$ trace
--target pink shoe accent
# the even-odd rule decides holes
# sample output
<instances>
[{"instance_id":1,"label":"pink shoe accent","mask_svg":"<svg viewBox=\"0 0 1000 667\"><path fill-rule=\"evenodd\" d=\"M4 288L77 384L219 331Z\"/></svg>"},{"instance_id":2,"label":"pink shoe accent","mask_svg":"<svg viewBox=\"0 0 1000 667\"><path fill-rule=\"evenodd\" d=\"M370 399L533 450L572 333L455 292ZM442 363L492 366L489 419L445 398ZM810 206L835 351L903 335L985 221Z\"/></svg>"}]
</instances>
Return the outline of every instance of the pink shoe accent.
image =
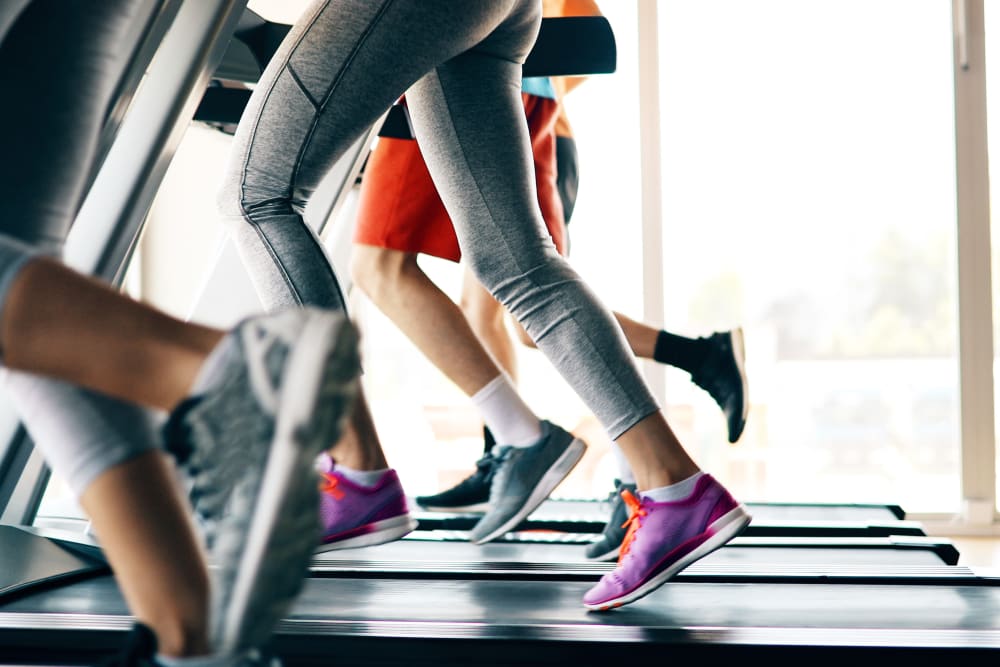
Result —
<instances>
[{"instance_id":1,"label":"pink shoe accent","mask_svg":"<svg viewBox=\"0 0 1000 667\"><path fill-rule=\"evenodd\" d=\"M321 551L375 545L401 538L416 528L417 522L410 516L404 492L396 471L389 469L372 486L363 486L354 482L338 471L329 455L323 454L318 461L318 467L321 477L320 514L323 530Z\"/></svg>"},{"instance_id":2,"label":"pink shoe accent","mask_svg":"<svg viewBox=\"0 0 1000 667\"><path fill-rule=\"evenodd\" d=\"M722 485L706 473L698 481L692 494L685 500L657 503L644 498L637 499L626 490L623 495L631 510L627 532L616 569L602 577L601 581L586 593L583 599L584 606L592 610L606 610L630 603L652 592L687 566L722 546L741 532L750 523L751 517L744 506L737 502Z\"/></svg>"}]
</instances>

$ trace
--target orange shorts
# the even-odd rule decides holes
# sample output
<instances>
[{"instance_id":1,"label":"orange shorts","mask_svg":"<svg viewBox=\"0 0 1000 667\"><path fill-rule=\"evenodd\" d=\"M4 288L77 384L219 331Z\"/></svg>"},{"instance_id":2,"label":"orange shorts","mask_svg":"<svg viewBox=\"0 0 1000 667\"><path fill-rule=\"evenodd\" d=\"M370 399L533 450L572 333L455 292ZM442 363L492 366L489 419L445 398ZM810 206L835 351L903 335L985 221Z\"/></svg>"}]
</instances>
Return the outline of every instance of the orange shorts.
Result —
<instances>
[{"instance_id":1,"label":"orange shorts","mask_svg":"<svg viewBox=\"0 0 1000 667\"><path fill-rule=\"evenodd\" d=\"M367 162L362 179L354 239L355 243L380 247L411 253L427 254L457 262L462 257L453 225L434 186L415 140L384 138L379 139ZM562 205L556 185L555 142L554 126L558 115L558 105L555 100L522 93L532 146L540 208L550 234L559 252L565 255L565 227Z\"/></svg>"}]
</instances>

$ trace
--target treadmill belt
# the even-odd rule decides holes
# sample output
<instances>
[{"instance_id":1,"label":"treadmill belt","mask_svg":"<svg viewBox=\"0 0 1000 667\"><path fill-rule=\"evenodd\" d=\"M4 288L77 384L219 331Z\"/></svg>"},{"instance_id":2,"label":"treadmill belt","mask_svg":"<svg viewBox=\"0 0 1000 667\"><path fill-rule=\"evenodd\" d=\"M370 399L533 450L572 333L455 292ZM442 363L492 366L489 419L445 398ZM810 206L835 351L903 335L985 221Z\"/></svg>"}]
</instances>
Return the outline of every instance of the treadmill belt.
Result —
<instances>
[{"instance_id":1,"label":"treadmill belt","mask_svg":"<svg viewBox=\"0 0 1000 667\"><path fill-rule=\"evenodd\" d=\"M584 558L582 545L560 543L492 543L477 545L467 542L450 542L425 539L419 533L405 539L377 546L326 552L314 557L312 574L324 576L356 576L363 573L395 577L423 576L434 577L457 574L482 577L527 577L543 579L595 580L613 568L614 563L589 561ZM952 572L943 566L957 563L957 554L946 560L942 554L951 555L941 548L951 546L946 542L907 542L881 538L845 540L768 540L737 538L730 543L691 566L681 576L711 577L722 574L734 576L743 573L759 576L788 577L818 574L833 577L859 577L888 570L913 576L919 571L931 576L938 572Z\"/></svg>"},{"instance_id":2,"label":"treadmill belt","mask_svg":"<svg viewBox=\"0 0 1000 667\"><path fill-rule=\"evenodd\" d=\"M744 533L734 539L729 545L766 547L793 546L801 548L830 547L842 548L847 547L907 549L931 550L938 554L943 561L950 565L957 564L960 553L949 539L932 537L924 535L872 535L852 536L848 535L810 536L781 535L777 536L748 536ZM600 537L597 533L564 533L556 531L532 530L508 533L492 541L489 545L514 544L557 544L567 546L576 546L582 554L584 548ZM444 542L468 543L470 539L468 531L433 530L427 531L418 529L409 534L405 539Z\"/></svg>"},{"instance_id":3,"label":"treadmill belt","mask_svg":"<svg viewBox=\"0 0 1000 667\"><path fill-rule=\"evenodd\" d=\"M1000 648L1000 586L996 580L962 574L950 580L918 585L904 579L872 584L829 583L818 577L809 583L691 583L675 580L626 608L606 613L587 612L579 602L589 582L502 580L310 579L288 618L279 625L275 645L289 667L300 664L403 664L407 665L592 664L628 649L629 660L735 655L769 660L768 664L789 664L805 658L837 657L861 664L886 664L885 659L922 658L921 665L935 656L949 664L991 664ZM68 585L65 590L41 592L0 606L0 643L14 655L31 649L41 656L59 657L58 646L113 646L129 627L124 604L110 576Z\"/></svg>"},{"instance_id":4,"label":"treadmill belt","mask_svg":"<svg viewBox=\"0 0 1000 667\"><path fill-rule=\"evenodd\" d=\"M798 503L761 503L747 502L746 506L755 519L766 521L851 521L890 522L905 519L905 513L898 505ZM609 509L609 503L597 500L548 499L532 515L537 518L574 517L590 520L607 520Z\"/></svg>"},{"instance_id":5,"label":"treadmill belt","mask_svg":"<svg viewBox=\"0 0 1000 667\"><path fill-rule=\"evenodd\" d=\"M869 537L898 535L921 536L927 535L918 522L904 520L905 512L896 505L843 504L746 503L754 519L742 535L757 537L791 536L814 537ZM548 499L544 502L524 521L516 527L515 531L555 531L569 534L578 533L601 533L610 515L610 504L605 501ZM420 529L426 531L468 531L480 520L481 514L428 511L411 502L412 513L418 521Z\"/></svg>"},{"instance_id":6,"label":"treadmill belt","mask_svg":"<svg viewBox=\"0 0 1000 667\"><path fill-rule=\"evenodd\" d=\"M919 522L897 520L886 521L801 520L797 519L783 520L779 519L771 520L754 516L752 521L741 534L748 536L764 537L785 536L811 536L815 537L832 536L848 537L906 535L915 536L927 535ZM515 532L536 531L552 531L566 533L582 533L597 534L602 532L608 520L607 513L599 513L596 509L588 514L574 514L559 515L538 510L516 527ZM417 511L413 513L421 531L470 531L482 517L474 514L456 514Z\"/></svg>"}]
</instances>

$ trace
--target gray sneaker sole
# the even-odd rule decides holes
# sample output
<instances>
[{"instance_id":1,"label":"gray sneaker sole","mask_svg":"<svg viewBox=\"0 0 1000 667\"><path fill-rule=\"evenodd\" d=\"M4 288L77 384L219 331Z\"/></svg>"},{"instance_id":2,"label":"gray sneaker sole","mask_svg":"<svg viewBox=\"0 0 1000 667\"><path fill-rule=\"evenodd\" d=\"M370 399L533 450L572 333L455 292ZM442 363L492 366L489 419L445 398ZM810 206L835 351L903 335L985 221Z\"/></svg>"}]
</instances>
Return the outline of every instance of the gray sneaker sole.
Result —
<instances>
[{"instance_id":1,"label":"gray sneaker sole","mask_svg":"<svg viewBox=\"0 0 1000 667\"><path fill-rule=\"evenodd\" d=\"M569 474L581 459L586 449L586 443L575 437L566 450L553 464L542 478L520 510L509 519L484 537L474 540L474 544L480 545L491 541L510 531L531 514Z\"/></svg>"},{"instance_id":2,"label":"gray sneaker sole","mask_svg":"<svg viewBox=\"0 0 1000 667\"><path fill-rule=\"evenodd\" d=\"M417 520L408 514L369 524L370 532L350 538L322 544L315 549L316 555L338 550L358 548L369 546L374 546L397 540L416 530L419 524Z\"/></svg>"},{"instance_id":3,"label":"gray sneaker sole","mask_svg":"<svg viewBox=\"0 0 1000 667\"><path fill-rule=\"evenodd\" d=\"M307 483L315 474L315 458L338 437L357 387L357 336L352 326L344 317L314 317L307 320L284 367L273 438L263 468L263 475L256 497L240 498L239 489L234 490L233 514L251 517L239 559L233 568L231 592L223 609L216 610L220 615L216 648L222 652L234 651L259 642L268 635L300 590L310 558L319 539L318 484Z\"/></svg>"},{"instance_id":4,"label":"gray sneaker sole","mask_svg":"<svg viewBox=\"0 0 1000 667\"><path fill-rule=\"evenodd\" d=\"M604 550L594 555L585 555L586 559L590 561L598 562L615 560L619 557L620 549L620 544L608 550Z\"/></svg>"},{"instance_id":5,"label":"gray sneaker sole","mask_svg":"<svg viewBox=\"0 0 1000 667\"><path fill-rule=\"evenodd\" d=\"M488 511L489 507L488 503L478 503L469 505L459 506L420 505L418 505L421 509L430 512L453 513L482 514Z\"/></svg>"}]
</instances>

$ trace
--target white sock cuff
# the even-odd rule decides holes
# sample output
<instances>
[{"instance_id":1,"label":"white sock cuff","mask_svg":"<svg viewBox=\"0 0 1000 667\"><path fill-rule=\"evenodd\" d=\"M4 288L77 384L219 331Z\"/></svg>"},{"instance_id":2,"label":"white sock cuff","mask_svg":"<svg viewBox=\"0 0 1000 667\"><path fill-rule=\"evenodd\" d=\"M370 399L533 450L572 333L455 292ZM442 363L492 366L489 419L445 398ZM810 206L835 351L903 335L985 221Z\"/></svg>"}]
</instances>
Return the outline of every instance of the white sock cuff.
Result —
<instances>
[{"instance_id":1,"label":"white sock cuff","mask_svg":"<svg viewBox=\"0 0 1000 667\"><path fill-rule=\"evenodd\" d=\"M498 445L509 445L517 447L525 447L535 444L542 436L542 426L541 421L522 399L507 375L501 372L499 375L474 394L470 399L479 411L487 427L492 433Z\"/></svg>"},{"instance_id":2,"label":"white sock cuff","mask_svg":"<svg viewBox=\"0 0 1000 667\"><path fill-rule=\"evenodd\" d=\"M388 468L384 469L369 471L363 471L350 468L337 464L335 470L354 483L366 487L370 487L376 484L382 477L387 472Z\"/></svg>"},{"instance_id":3,"label":"white sock cuff","mask_svg":"<svg viewBox=\"0 0 1000 667\"><path fill-rule=\"evenodd\" d=\"M699 479L704 475L704 471L699 471L690 477L680 482L670 485L647 490L640 492L642 496L654 502L670 502L683 500L691 496Z\"/></svg>"},{"instance_id":4,"label":"white sock cuff","mask_svg":"<svg viewBox=\"0 0 1000 667\"><path fill-rule=\"evenodd\" d=\"M506 374L502 373L485 385L471 397L472 402L477 405L490 399L498 392L504 389L505 385L511 384L509 378Z\"/></svg>"}]
</instances>

